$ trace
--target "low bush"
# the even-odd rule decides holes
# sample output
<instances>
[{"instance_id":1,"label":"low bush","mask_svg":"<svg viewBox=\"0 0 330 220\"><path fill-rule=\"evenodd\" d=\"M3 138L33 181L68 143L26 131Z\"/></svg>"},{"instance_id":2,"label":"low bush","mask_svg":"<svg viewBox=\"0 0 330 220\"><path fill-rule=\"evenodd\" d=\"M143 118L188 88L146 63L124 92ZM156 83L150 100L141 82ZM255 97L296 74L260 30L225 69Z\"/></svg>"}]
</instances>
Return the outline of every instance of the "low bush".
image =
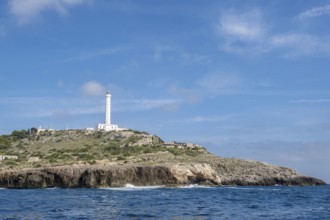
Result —
<instances>
[{"instance_id":1,"label":"low bush","mask_svg":"<svg viewBox=\"0 0 330 220\"><path fill-rule=\"evenodd\" d=\"M8 149L11 145L12 141L10 137L6 135L2 135L1 137L0 135L0 149Z\"/></svg>"},{"instance_id":2,"label":"low bush","mask_svg":"<svg viewBox=\"0 0 330 220\"><path fill-rule=\"evenodd\" d=\"M123 156L119 156L118 155L117 160L124 160L127 159Z\"/></svg>"},{"instance_id":3,"label":"low bush","mask_svg":"<svg viewBox=\"0 0 330 220\"><path fill-rule=\"evenodd\" d=\"M4 161L3 159L3 164L9 166L16 166L17 164L18 163L14 160L9 159L5 159Z\"/></svg>"},{"instance_id":4,"label":"low bush","mask_svg":"<svg viewBox=\"0 0 330 220\"><path fill-rule=\"evenodd\" d=\"M200 152L196 150L187 150L186 149L185 154L189 156L194 157L198 156L201 152Z\"/></svg>"},{"instance_id":5,"label":"low bush","mask_svg":"<svg viewBox=\"0 0 330 220\"><path fill-rule=\"evenodd\" d=\"M168 148L168 151L174 155L176 156L183 155L184 154L184 150L183 149L176 147L172 147L174 148Z\"/></svg>"},{"instance_id":6,"label":"low bush","mask_svg":"<svg viewBox=\"0 0 330 220\"><path fill-rule=\"evenodd\" d=\"M86 161L91 161L95 160L95 157L93 155L87 154L79 154L78 157L79 160Z\"/></svg>"}]
</instances>

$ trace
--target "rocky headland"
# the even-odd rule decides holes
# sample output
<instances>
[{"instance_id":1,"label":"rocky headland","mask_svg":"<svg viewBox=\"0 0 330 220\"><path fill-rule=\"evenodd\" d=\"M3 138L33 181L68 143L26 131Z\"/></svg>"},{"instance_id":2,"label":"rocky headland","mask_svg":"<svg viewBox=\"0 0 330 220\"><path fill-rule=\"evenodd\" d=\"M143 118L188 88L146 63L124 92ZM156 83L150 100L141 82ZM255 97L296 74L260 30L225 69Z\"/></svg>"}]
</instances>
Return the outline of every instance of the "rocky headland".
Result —
<instances>
[{"instance_id":1,"label":"rocky headland","mask_svg":"<svg viewBox=\"0 0 330 220\"><path fill-rule=\"evenodd\" d=\"M3 159L0 164L0 187L9 188L46 188L51 187L74 188L84 187L88 188L111 187L120 187L130 184L138 186L147 186L160 185L173 187L182 185L195 184L215 186L228 185L235 185L244 186L251 185L260 186L283 185L305 186L326 184L322 180L301 175L292 169L268 164L256 161L250 161L233 158L222 158L209 153L206 149L198 145L173 142L165 143L158 137L144 132L132 131L94 132L79 130L71 130L67 131L46 131L41 133L20 131L6 136L0 136L0 155L14 156L18 158Z\"/></svg>"}]
</instances>

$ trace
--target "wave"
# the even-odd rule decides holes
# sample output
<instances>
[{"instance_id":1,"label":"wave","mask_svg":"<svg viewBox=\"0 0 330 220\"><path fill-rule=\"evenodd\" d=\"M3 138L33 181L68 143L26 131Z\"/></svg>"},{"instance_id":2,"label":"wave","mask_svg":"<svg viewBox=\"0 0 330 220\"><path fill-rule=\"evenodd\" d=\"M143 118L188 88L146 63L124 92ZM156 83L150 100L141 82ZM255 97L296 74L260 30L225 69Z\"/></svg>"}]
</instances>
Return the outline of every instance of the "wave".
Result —
<instances>
[{"instance_id":1,"label":"wave","mask_svg":"<svg viewBox=\"0 0 330 220\"><path fill-rule=\"evenodd\" d=\"M202 185L194 184L189 184L191 185L187 185L176 187L179 188L214 188L214 187Z\"/></svg>"},{"instance_id":2,"label":"wave","mask_svg":"<svg viewBox=\"0 0 330 220\"><path fill-rule=\"evenodd\" d=\"M184 189L201 188L215 188L211 186L207 186L195 184L185 185L173 187L168 187L164 185L148 186L137 186L127 183L124 187L106 188L101 188L99 189L112 190L126 191L129 190L148 190L164 188L171 189Z\"/></svg>"},{"instance_id":3,"label":"wave","mask_svg":"<svg viewBox=\"0 0 330 220\"><path fill-rule=\"evenodd\" d=\"M127 184L123 187L113 188L102 188L100 189L111 190L150 190L155 189L164 188L166 187L162 185L150 186L136 186L132 184Z\"/></svg>"}]
</instances>

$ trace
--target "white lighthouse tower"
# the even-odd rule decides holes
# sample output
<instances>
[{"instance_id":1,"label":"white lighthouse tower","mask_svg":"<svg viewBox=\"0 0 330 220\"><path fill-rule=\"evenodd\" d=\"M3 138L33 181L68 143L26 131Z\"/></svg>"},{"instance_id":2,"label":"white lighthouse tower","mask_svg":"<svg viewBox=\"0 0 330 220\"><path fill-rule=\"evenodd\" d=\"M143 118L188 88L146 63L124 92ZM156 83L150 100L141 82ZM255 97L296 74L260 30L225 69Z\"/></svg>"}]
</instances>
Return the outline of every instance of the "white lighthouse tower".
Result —
<instances>
[{"instance_id":1,"label":"white lighthouse tower","mask_svg":"<svg viewBox=\"0 0 330 220\"><path fill-rule=\"evenodd\" d=\"M107 91L106 96L106 102L105 117L105 124L107 125L111 125L111 95L109 91Z\"/></svg>"},{"instance_id":2,"label":"white lighthouse tower","mask_svg":"<svg viewBox=\"0 0 330 220\"><path fill-rule=\"evenodd\" d=\"M111 123L111 95L109 91L108 90L106 94L105 111L105 123L103 124L97 124L96 129L98 131L108 131L119 130L123 130L119 128L118 129L118 125L112 124Z\"/></svg>"}]
</instances>

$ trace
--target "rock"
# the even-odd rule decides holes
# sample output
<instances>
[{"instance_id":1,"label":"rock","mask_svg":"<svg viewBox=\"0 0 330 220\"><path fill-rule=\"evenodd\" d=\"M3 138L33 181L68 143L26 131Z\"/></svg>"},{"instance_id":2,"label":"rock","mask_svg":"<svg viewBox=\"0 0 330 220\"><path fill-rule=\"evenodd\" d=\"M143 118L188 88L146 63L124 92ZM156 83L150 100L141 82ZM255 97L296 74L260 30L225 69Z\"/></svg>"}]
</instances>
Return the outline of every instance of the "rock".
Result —
<instances>
[{"instance_id":1,"label":"rock","mask_svg":"<svg viewBox=\"0 0 330 220\"><path fill-rule=\"evenodd\" d=\"M70 167L68 166L17 171L2 171L0 174L0 187L11 188L34 188L57 187L68 188L85 187L89 188L108 187L118 187L125 186L127 183L140 186L151 185L170 185L168 186L187 184L203 184L220 185L220 179L212 168L206 164L195 164L193 165L154 166L136 166L132 165L122 166L82 166Z\"/></svg>"},{"instance_id":2,"label":"rock","mask_svg":"<svg viewBox=\"0 0 330 220\"><path fill-rule=\"evenodd\" d=\"M212 185L221 185L221 180L217 173L212 169L210 165L206 164L177 164L170 167L170 170L177 181L177 184L193 184L200 183Z\"/></svg>"},{"instance_id":3,"label":"rock","mask_svg":"<svg viewBox=\"0 0 330 220\"><path fill-rule=\"evenodd\" d=\"M40 158L38 157L29 157L28 160L29 163L36 162L40 161Z\"/></svg>"},{"instance_id":4,"label":"rock","mask_svg":"<svg viewBox=\"0 0 330 220\"><path fill-rule=\"evenodd\" d=\"M228 175L222 174L214 169L208 164L169 164L167 165L146 166L134 165L114 165L106 166L94 165L90 166L86 165L64 166L47 168L40 168L20 170L9 170L0 172L0 187L9 188L47 188L51 187L72 188L82 187L87 188L112 187L121 187L127 184L131 184L139 186L145 186L160 185L173 186L191 184L214 185L212 186L227 185L263 185L265 186L278 184L281 185L320 185L325 183L321 180L310 177L301 176L289 169L282 171L281 173L271 172L267 175L260 176L239 173Z\"/></svg>"},{"instance_id":5,"label":"rock","mask_svg":"<svg viewBox=\"0 0 330 220\"><path fill-rule=\"evenodd\" d=\"M229 164L213 164L213 167L221 177L222 185L228 185L251 186L261 186L284 185L290 186L292 185L296 186L319 185L323 185L327 183L319 179L311 177L303 176L299 174L294 170L289 168L277 166L272 165L255 161L247 161L236 159L231 159L232 164L228 165Z\"/></svg>"}]
</instances>

